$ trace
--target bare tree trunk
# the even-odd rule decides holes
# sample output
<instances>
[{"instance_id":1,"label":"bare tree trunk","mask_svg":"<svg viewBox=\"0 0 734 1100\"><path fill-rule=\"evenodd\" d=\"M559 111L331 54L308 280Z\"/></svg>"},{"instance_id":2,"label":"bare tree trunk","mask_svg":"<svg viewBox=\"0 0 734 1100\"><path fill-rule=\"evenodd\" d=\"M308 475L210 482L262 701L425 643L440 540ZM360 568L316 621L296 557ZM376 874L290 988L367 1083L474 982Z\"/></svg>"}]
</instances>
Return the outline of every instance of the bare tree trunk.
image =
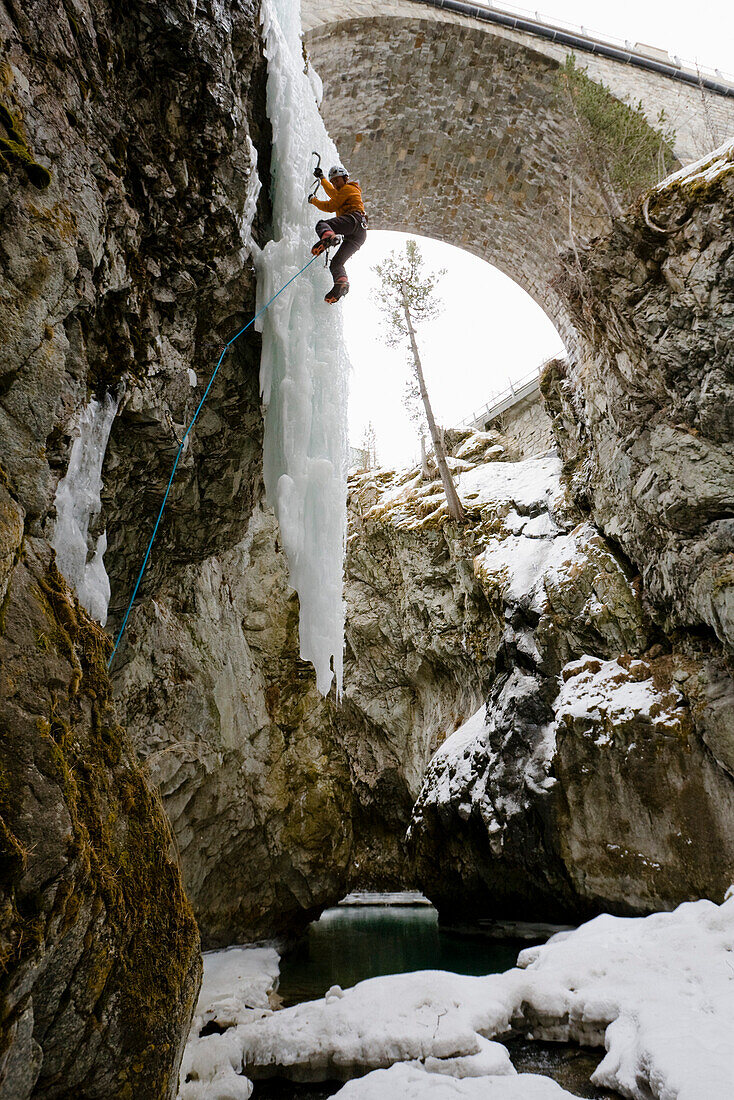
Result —
<instances>
[{"instance_id":1,"label":"bare tree trunk","mask_svg":"<svg viewBox=\"0 0 734 1100\"><path fill-rule=\"evenodd\" d=\"M425 382L414 330L407 301L404 296L403 303L406 324L409 335L414 364L438 466L446 497L449 514L456 521L461 523L464 519L464 510L458 495L447 463L445 449L434 418Z\"/></svg>"},{"instance_id":2,"label":"bare tree trunk","mask_svg":"<svg viewBox=\"0 0 734 1100\"><path fill-rule=\"evenodd\" d=\"M426 448L425 435L421 432L421 475L423 480L426 481L430 480L430 472L428 464Z\"/></svg>"}]
</instances>

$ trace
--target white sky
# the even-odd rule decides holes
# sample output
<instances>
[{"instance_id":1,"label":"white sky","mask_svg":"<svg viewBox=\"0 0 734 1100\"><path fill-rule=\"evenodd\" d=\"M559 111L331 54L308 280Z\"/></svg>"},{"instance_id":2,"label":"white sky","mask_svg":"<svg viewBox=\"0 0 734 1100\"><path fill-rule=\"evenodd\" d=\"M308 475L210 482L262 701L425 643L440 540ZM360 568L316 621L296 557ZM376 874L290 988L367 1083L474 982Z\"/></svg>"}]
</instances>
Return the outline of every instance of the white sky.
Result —
<instances>
[{"instance_id":1,"label":"white sky","mask_svg":"<svg viewBox=\"0 0 734 1100\"><path fill-rule=\"evenodd\" d=\"M535 369L546 358L562 350L561 342L549 320L524 291L496 269L463 251L437 241L418 238L429 267L449 269L439 289L446 306L442 317L421 332L421 349L425 373L437 420L446 427L456 425L484 405L494 393ZM349 264L351 291L342 304L348 346L354 369L350 397L350 437L353 445L360 446L367 423L371 421L377 434L378 460L384 464L404 464L416 457L419 447L416 433L402 405L408 370L404 351L386 349L378 310L369 299L374 280L370 269L390 251L403 246L404 235L371 230L366 244ZM729 0L703 0L698 5L672 0L614 0L613 4L582 0L544 0L538 10L547 16L620 38L662 47L678 57L734 74L734 4Z\"/></svg>"}]
</instances>

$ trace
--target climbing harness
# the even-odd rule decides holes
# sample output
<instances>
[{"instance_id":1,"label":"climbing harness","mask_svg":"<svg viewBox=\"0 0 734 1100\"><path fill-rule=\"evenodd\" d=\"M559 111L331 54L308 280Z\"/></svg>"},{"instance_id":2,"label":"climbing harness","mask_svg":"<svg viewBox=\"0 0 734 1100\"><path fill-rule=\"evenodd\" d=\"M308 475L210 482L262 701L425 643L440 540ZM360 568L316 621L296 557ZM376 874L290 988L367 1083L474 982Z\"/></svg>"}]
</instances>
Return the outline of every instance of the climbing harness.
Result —
<instances>
[{"instance_id":1,"label":"climbing harness","mask_svg":"<svg viewBox=\"0 0 734 1100\"><path fill-rule=\"evenodd\" d=\"M178 464L188 436L194 426L227 351L239 338L268 308L285 289L314 263L316 257L314 256L272 296L269 300L251 319L222 349L219 359L193 417L181 439L159 512L146 552L142 566L139 573L107 666L108 671L121 642L132 607L145 570L171 488Z\"/></svg>"}]
</instances>

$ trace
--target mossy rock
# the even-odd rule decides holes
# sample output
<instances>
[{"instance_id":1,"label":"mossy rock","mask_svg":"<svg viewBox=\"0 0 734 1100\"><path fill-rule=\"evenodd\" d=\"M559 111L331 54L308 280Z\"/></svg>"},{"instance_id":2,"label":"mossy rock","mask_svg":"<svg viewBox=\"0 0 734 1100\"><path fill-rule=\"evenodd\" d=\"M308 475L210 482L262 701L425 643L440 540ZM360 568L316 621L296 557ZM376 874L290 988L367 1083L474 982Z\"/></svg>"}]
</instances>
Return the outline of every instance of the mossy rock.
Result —
<instances>
[{"instance_id":1,"label":"mossy rock","mask_svg":"<svg viewBox=\"0 0 734 1100\"><path fill-rule=\"evenodd\" d=\"M8 137L0 137L0 166L5 165L9 167L14 164L23 168L30 183L40 190L46 189L51 183L51 172L34 159L21 130L20 124L13 114L0 103L0 120L6 131Z\"/></svg>"},{"instance_id":2,"label":"mossy rock","mask_svg":"<svg viewBox=\"0 0 734 1100\"><path fill-rule=\"evenodd\" d=\"M26 146L15 140L0 139L0 159L4 160L6 164L18 163L23 167L30 182L40 190L45 190L51 183L51 174L45 167L33 160Z\"/></svg>"},{"instance_id":3,"label":"mossy rock","mask_svg":"<svg viewBox=\"0 0 734 1100\"><path fill-rule=\"evenodd\" d=\"M176 864L171 858L172 836L156 791L149 786L115 717L106 665L112 641L79 606L46 551L32 539L26 556L12 572L0 650L5 690L0 699L0 1052L15 1041L12 1023L24 1012L29 992L42 1019L45 991L35 972L63 974L67 951L78 959L50 1032L35 1036L44 1050L41 1078L70 1077L66 1095L111 1095L138 1100L157 1100L169 1094L177 1053L193 1007L198 979L198 934ZM87 1038L90 1027L114 1038L117 1061L113 1067ZM29 790L33 790L33 813L29 813Z\"/></svg>"}]
</instances>

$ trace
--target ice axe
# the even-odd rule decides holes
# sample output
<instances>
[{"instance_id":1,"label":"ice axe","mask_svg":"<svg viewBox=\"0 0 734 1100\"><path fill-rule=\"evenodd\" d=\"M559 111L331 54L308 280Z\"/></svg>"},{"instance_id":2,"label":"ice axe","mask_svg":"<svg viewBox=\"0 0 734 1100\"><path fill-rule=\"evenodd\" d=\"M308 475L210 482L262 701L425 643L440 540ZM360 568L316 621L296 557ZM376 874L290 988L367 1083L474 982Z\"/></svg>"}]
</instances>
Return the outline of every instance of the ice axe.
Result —
<instances>
[{"instance_id":1,"label":"ice axe","mask_svg":"<svg viewBox=\"0 0 734 1100\"><path fill-rule=\"evenodd\" d=\"M309 192L309 198L314 197L316 194L323 174L321 170L321 155L314 150L311 155L315 157L317 162L313 170L313 173L316 178L316 181L313 187Z\"/></svg>"}]
</instances>

